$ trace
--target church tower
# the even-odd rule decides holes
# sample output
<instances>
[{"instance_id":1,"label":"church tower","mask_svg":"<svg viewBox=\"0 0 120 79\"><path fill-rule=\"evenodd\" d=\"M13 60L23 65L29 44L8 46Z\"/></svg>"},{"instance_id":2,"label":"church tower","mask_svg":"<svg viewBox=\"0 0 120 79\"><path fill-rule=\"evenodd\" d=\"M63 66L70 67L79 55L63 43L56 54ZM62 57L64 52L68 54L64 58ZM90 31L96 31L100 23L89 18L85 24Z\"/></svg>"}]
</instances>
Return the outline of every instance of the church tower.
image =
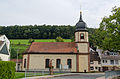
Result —
<instances>
[{"instance_id":1,"label":"church tower","mask_svg":"<svg viewBox=\"0 0 120 79\"><path fill-rule=\"evenodd\" d=\"M90 61L89 48L88 33L87 27L86 23L82 20L82 12L80 12L80 18L76 25L75 36L75 42L77 45L77 72L89 72L90 68Z\"/></svg>"}]
</instances>

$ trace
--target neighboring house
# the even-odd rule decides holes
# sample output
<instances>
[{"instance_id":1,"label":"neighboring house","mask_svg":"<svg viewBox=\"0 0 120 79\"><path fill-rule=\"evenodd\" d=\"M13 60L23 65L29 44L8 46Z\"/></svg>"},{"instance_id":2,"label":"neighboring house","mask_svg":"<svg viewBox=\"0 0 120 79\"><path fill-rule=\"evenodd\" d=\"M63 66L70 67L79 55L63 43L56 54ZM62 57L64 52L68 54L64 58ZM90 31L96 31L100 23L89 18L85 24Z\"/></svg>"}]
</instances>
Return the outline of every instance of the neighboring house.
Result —
<instances>
[{"instance_id":1,"label":"neighboring house","mask_svg":"<svg viewBox=\"0 0 120 79\"><path fill-rule=\"evenodd\" d=\"M22 71L22 59L17 59L19 60L15 59L11 59L10 61L12 61L16 63L16 71Z\"/></svg>"},{"instance_id":2,"label":"neighboring house","mask_svg":"<svg viewBox=\"0 0 120 79\"><path fill-rule=\"evenodd\" d=\"M0 35L0 57L2 60L3 61L9 61L10 59L10 51L9 50L10 46L10 42L5 35Z\"/></svg>"},{"instance_id":3,"label":"neighboring house","mask_svg":"<svg viewBox=\"0 0 120 79\"><path fill-rule=\"evenodd\" d=\"M101 55L101 59L102 69L104 71L116 69L120 69L120 55L116 52L105 52Z\"/></svg>"},{"instance_id":4,"label":"neighboring house","mask_svg":"<svg viewBox=\"0 0 120 79\"><path fill-rule=\"evenodd\" d=\"M73 72L89 72L90 70L90 59L89 46L88 35L88 31L86 25L86 24L82 19L82 13L80 13L80 19L78 23L76 24L75 35L75 42L33 42L30 46L23 54L23 70L28 69L28 70L31 69L43 69L48 70L49 68L50 62L52 62L52 67L53 65L54 69L58 70L61 69L63 70L70 69L72 73Z\"/></svg>"},{"instance_id":5,"label":"neighboring house","mask_svg":"<svg viewBox=\"0 0 120 79\"><path fill-rule=\"evenodd\" d=\"M5 35L0 35L0 41L2 41L6 42L7 48L10 49L10 41L8 39Z\"/></svg>"},{"instance_id":6,"label":"neighboring house","mask_svg":"<svg viewBox=\"0 0 120 79\"><path fill-rule=\"evenodd\" d=\"M94 51L90 51L90 71L102 71L102 70L101 67L102 69L101 62L98 52Z\"/></svg>"}]
</instances>

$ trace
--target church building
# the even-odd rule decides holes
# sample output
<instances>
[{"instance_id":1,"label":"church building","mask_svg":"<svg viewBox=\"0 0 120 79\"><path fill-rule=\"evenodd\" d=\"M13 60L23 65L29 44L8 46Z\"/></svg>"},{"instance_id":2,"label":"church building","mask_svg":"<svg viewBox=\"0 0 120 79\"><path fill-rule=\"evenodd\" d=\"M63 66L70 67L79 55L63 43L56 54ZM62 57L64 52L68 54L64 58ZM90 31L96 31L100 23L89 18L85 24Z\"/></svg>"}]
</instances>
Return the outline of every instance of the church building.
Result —
<instances>
[{"instance_id":1,"label":"church building","mask_svg":"<svg viewBox=\"0 0 120 79\"><path fill-rule=\"evenodd\" d=\"M30 46L23 54L23 70L28 69L43 69L45 70L49 68L49 65L51 61L52 63L53 68L57 70L62 69L60 70L69 69L72 71L70 72L89 72L90 70L90 60L89 45L88 36L88 32L86 24L82 19L82 12L80 12L80 18L75 27L76 27L75 32L75 41L73 42L33 42Z\"/></svg>"}]
</instances>

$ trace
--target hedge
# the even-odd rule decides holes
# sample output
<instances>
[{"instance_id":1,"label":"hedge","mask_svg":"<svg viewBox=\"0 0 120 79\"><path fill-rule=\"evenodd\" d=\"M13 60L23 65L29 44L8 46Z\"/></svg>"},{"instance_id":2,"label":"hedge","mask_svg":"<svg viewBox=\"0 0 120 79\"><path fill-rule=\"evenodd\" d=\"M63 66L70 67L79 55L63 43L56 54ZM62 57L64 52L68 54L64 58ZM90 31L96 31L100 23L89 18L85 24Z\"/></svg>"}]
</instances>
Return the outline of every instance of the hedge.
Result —
<instances>
[{"instance_id":1,"label":"hedge","mask_svg":"<svg viewBox=\"0 0 120 79\"><path fill-rule=\"evenodd\" d=\"M0 61L0 79L15 79L15 66L16 64L14 62L8 61Z\"/></svg>"}]
</instances>

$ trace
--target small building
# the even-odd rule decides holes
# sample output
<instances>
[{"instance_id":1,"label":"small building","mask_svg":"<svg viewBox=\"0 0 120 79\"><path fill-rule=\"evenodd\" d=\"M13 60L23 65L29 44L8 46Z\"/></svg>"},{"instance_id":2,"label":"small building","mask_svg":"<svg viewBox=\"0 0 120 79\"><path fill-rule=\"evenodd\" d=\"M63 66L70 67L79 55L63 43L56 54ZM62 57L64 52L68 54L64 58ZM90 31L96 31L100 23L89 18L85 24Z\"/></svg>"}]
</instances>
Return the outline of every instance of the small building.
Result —
<instances>
[{"instance_id":1,"label":"small building","mask_svg":"<svg viewBox=\"0 0 120 79\"><path fill-rule=\"evenodd\" d=\"M100 71L98 72L102 71L101 59L100 58L98 52L94 51L90 51L90 71Z\"/></svg>"},{"instance_id":2,"label":"small building","mask_svg":"<svg viewBox=\"0 0 120 79\"><path fill-rule=\"evenodd\" d=\"M22 59L17 59L19 60L15 59L11 59L10 61L12 61L16 63L16 71L22 71Z\"/></svg>"},{"instance_id":3,"label":"small building","mask_svg":"<svg viewBox=\"0 0 120 79\"><path fill-rule=\"evenodd\" d=\"M0 57L2 61L9 61L10 59L10 48L9 50L10 46L10 42L6 36L4 35L0 35Z\"/></svg>"},{"instance_id":4,"label":"small building","mask_svg":"<svg viewBox=\"0 0 120 79\"><path fill-rule=\"evenodd\" d=\"M101 49L97 49L97 51L101 60L102 69L103 73L105 71L116 70L120 69L120 54L117 52L113 52L107 51L109 50L104 51Z\"/></svg>"},{"instance_id":5,"label":"small building","mask_svg":"<svg viewBox=\"0 0 120 79\"><path fill-rule=\"evenodd\" d=\"M102 54L101 57L101 62L103 71L111 70L115 70L120 69L120 55L118 53L114 52L106 52Z\"/></svg>"},{"instance_id":6,"label":"small building","mask_svg":"<svg viewBox=\"0 0 120 79\"><path fill-rule=\"evenodd\" d=\"M23 53L23 70L28 69L28 70L31 69L45 69L43 70L49 69L50 62L52 62L52 65L55 70L61 70L59 69L63 70L70 69L72 73L73 72L89 72L90 70L90 61L89 46L88 35L88 31L86 25L86 24L82 19L82 13L80 13L80 18L76 25L75 34L75 42L33 42L30 46L26 51L26 52Z\"/></svg>"}]
</instances>

